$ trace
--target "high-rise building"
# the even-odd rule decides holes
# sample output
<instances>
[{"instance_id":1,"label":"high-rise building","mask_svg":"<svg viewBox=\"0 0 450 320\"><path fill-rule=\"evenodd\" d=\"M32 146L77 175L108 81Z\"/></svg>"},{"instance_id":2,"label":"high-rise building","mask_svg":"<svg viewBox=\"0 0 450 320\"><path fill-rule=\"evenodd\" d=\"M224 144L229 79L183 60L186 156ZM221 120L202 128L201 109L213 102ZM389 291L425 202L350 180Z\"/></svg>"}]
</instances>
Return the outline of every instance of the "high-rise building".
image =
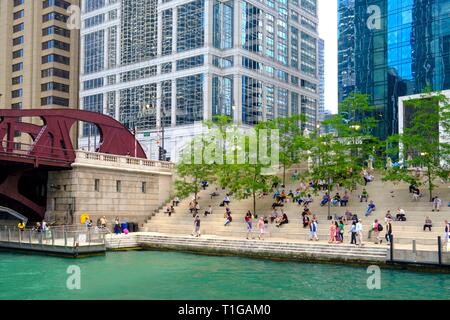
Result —
<instances>
[{"instance_id":1,"label":"high-rise building","mask_svg":"<svg viewBox=\"0 0 450 320\"><path fill-rule=\"evenodd\" d=\"M320 84L319 85L319 96L320 94L318 113L319 111L319 120L322 121L325 119L325 42L323 39L319 39L318 45L319 47L319 61L318 65L319 73Z\"/></svg>"},{"instance_id":2,"label":"high-rise building","mask_svg":"<svg viewBox=\"0 0 450 320\"><path fill-rule=\"evenodd\" d=\"M79 6L79 0L1 0L0 5L0 20L2 25L0 31L0 108L15 109L54 108L78 108L79 90L79 69L79 30L70 30L67 25L70 15L67 10L72 5ZM36 119L29 119L33 124Z\"/></svg>"},{"instance_id":3,"label":"high-rise building","mask_svg":"<svg viewBox=\"0 0 450 320\"><path fill-rule=\"evenodd\" d=\"M263 120L296 114L305 114L308 120L300 125L312 131L316 126L319 99L318 42L318 21L316 0L267 0L263 1L201 0L175 1L141 0L85 0L82 14L81 87L80 102L83 109L108 114L132 129L136 128L137 135L149 157L157 159L162 141L172 160L176 160L178 150L194 135L202 131L201 122L217 115L227 115L244 126L251 126ZM86 124L80 132L80 145L85 148L95 148L95 129Z\"/></svg>"},{"instance_id":4,"label":"high-rise building","mask_svg":"<svg viewBox=\"0 0 450 320\"><path fill-rule=\"evenodd\" d=\"M406 0L402 1L392 0L339 0L339 101L343 100L352 92L367 93L370 97L370 102L374 107L372 115L380 122L373 133L383 138L398 132L398 97L421 93L428 85L434 90L450 89L450 0Z\"/></svg>"}]
</instances>

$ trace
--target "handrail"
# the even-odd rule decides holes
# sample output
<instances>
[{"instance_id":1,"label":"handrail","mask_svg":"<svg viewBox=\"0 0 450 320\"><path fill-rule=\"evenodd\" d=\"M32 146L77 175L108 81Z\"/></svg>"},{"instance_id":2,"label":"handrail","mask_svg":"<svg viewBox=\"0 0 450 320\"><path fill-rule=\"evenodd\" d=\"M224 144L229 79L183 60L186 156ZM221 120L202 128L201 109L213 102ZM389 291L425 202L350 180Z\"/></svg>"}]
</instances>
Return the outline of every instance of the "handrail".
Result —
<instances>
[{"instance_id":1,"label":"handrail","mask_svg":"<svg viewBox=\"0 0 450 320\"><path fill-rule=\"evenodd\" d=\"M14 216L25 223L29 222L28 221L28 218L21 214L11 209L6 207L0 206L0 211L8 213Z\"/></svg>"}]
</instances>

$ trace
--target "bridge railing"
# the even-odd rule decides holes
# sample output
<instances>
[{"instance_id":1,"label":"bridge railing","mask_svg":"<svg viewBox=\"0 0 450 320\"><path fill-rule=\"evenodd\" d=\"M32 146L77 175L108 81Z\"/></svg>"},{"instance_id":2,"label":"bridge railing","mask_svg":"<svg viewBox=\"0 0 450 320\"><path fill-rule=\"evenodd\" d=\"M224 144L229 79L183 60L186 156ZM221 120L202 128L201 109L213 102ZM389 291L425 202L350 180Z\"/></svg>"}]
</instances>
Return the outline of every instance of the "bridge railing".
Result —
<instances>
[{"instance_id":1,"label":"bridge railing","mask_svg":"<svg viewBox=\"0 0 450 320\"><path fill-rule=\"evenodd\" d=\"M0 226L0 242L19 244L24 244L44 246L60 246L72 248L77 247L99 245L105 245L105 234L109 233L109 231L95 228L77 227L69 227L65 226L59 227L50 227L45 231L28 228L22 231L16 227L8 226Z\"/></svg>"},{"instance_id":2,"label":"bridge railing","mask_svg":"<svg viewBox=\"0 0 450 320\"><path fill-rule=\"evenodd\" d=\"M77 150L75 163L82 163L96 165L106 165L116 167L134 167L137 169L164 171L170 171L174 168L174 164L170 162L158 161L133 157L129 156L122 156L102 153L90 152L82 150Z\"/></svg>"},{"instance_id":3,"label":"bridge railing","mask_svg":"<svg viewBox=\"0 0 450 320\"><path fill-rule=\"evenodd\" d=\"M66 161L69 163L72 162L70 154L72 153L72 150L66 149L50 146L37 146L33 144L23 143L24 142L8 141L5 140L1 142L0 154L26 158L36 158L48 161L53 161L57 162ZM64 154L67 159L59 157Z\"/></svg>"}]
</instances>

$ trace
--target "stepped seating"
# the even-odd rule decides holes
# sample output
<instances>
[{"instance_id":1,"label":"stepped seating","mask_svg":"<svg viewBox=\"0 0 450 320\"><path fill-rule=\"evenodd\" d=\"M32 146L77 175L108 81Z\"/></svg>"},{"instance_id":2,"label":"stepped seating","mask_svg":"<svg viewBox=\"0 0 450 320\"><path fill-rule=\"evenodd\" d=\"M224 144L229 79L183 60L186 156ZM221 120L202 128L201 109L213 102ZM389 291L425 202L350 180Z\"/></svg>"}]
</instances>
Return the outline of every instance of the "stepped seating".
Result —
<instances>
[{"instance_id":1,"label":"stepped seating","mask_svg":"<svg viewBox=\"0 0 450 320\"><path fill-rule=\"evenodd\" d=\"M367 206L366 202L360 202L358 196L361 192L363 187L359 186L357 191L349 193L350 199L348 207L331 207L331 215L343 216L347 209L362 219L365 237L367 242L368 232L375 218L383 222L387 210L391 210L391 214L395 217L398 206L406 210L407 221L403 222L393 221L394 236L396 243L410 244L415 239L418 244L435 245L438 237L443 234L444 219L450 220L450 210L447 206L449 190L446 184L440 183L434 193L439 195L444 203L440 212L432 212L432 205L429 201L428 193L424 190L422 198L418 201L413 201L406 184L402 183L395 185L389 182L381 182L379 175L375 175L375 181L368 184L366 188L369 194L369 201L373 200L378 208L368 217L363 216ZM220 196L211 198L209 195L215 190L215 185L199 192L199 197L201 224L201 232L205 235L215 235L219 236L244 238L247 232L244 217L246 212L253 209L253 198L239 200L231 199L230 207L234 221L227 227L223 225L225 221L224 215L225 209L219 205L227 191L218 189ZM182 200L170 218L164 212L165 208L161 209L151 220L144 224L143 230L157 233L186 235L193 232L193 216L188 211L190 199ZM305 240L309 238L309 229L304 229L301 220L302 207L288 201L283 208L289 219L289 223L277 229L274 224L270 224L265 237L270 238L295 240ZM324 191L314 196L314 201L310 206L312 213L316 215L319 221L318 237L323 241L329 239L328 206L320 207L320 201ZM272 211L271 206L273 202L272 195L257 199L256 208L258 216L270 216ZM433 232L423 231L423 225L427 215L433 220ZM285 191L297 189L299 182L288 179ZM213 214L206 217L202 216L207 205L212 205ZM351 225L347 225L345 232L345 242L350 241L349 229ZM254 237L258 232L256 228L256 221L254 221ZM343 195L345 190L341 189L339 194ZM384 237L384 231L379 235Z\"/></svg>"}]
</instances>

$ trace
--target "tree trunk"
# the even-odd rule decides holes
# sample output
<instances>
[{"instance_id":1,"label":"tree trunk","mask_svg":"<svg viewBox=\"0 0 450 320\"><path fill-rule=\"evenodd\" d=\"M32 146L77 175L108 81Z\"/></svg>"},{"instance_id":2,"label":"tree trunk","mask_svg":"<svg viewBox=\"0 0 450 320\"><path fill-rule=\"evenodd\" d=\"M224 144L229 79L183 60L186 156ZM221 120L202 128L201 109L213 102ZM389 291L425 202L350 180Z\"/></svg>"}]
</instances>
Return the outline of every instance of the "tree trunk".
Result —
<instances>
[{"instance_id":1,"label":"tree trunk","mask_svg":"<svg viewBox=\"0 0 450 320\"><path fill-rule=\"evenodd\" d=\"M253 192L253 213L255 216L256 212L256 194L254 190Z\"/></svg>"},{"instance_id":2,"label":"tree trunk","mask_svg":"<svg viewBox=\"0 0 450 320\"><path fill-rule=\"evenodd\" d=\"M433 186L432 182L431 175L430 167L427 167L428 184L429 194L430 199L428 200L431 202L433 198Z\"/></svg>"},{"instance_id":3,"label":"tree trunk","mask_svg":"<svg viewBox=\"0 0 450 320\"><path fill-rule=\"evenodd\" d=\"M286 164L283 164L283 185L285 188L286 184Z\"/></svg>"},{"instance_id":4,"label":"tree trunk","mask_svg":"<svg viewBox=\"0 0 450 320\"><path fill-rule=\"evenodd\" d=\"M328 192L329 201L328 202L328 214L327 218L330 217L331 213L331 201L330 186L330 180L329 178L327 186Z\"/></svg>"}]
</instances>

